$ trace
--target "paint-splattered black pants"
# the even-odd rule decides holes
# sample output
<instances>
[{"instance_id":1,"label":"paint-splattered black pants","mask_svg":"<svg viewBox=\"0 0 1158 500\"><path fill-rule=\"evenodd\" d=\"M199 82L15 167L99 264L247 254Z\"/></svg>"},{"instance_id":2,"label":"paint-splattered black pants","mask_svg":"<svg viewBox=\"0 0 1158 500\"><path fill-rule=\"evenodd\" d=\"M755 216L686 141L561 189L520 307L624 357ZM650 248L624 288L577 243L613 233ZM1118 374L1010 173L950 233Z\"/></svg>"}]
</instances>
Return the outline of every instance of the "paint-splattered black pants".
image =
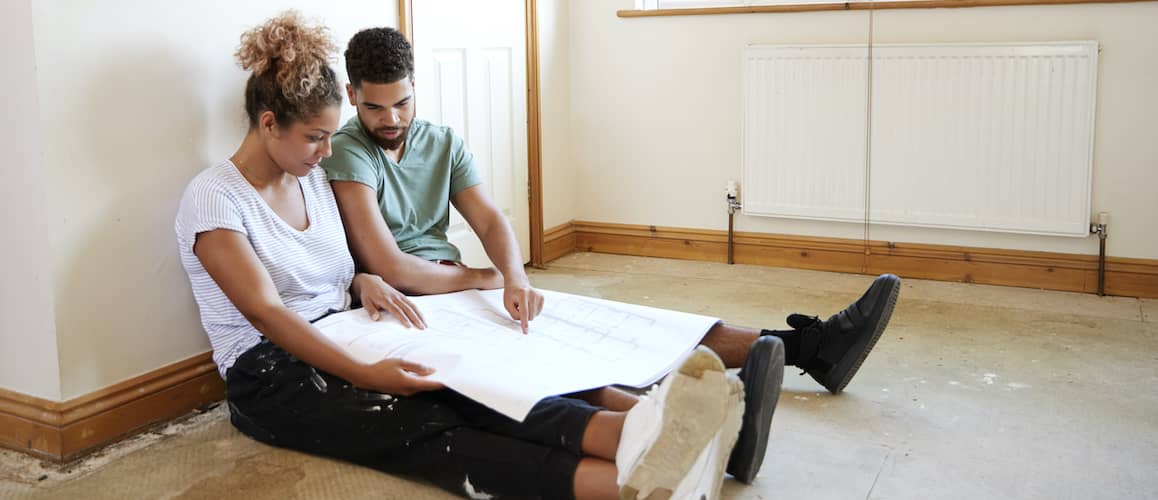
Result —
<instances>
[{"instance_id":1,"label":"paint-splattered black pants","mask_svg":"<svg viewBox=\"0 0 1158 500\"><path fill-rule=\"evenodd\" d=\"M582 401L563 397L547 398L536 405L522 424L450 390L423 392L407 398L360 390L339 377L315 369L265 339L242 355L227 372L227 397L233 425L248 436L267 444L345 460L387 472L423 477L445 489L467 497L573 499L573 477L581 455L581 437L592 414L601 409Z\"/></svg>"}]
</instances>

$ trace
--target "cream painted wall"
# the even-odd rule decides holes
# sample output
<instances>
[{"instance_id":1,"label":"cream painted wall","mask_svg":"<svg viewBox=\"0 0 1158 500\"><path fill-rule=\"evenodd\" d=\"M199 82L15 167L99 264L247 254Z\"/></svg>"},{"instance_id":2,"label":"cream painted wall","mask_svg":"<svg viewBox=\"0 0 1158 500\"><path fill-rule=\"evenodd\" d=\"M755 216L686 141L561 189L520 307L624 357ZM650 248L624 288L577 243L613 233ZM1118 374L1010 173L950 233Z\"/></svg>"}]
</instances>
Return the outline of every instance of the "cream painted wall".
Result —
<instances>
[{"instance_id":1,"label":"cream painted wall","mask_svg":"<svg viewBox=\"0 0 1158 500\"><path fill-rule=\"evenodd\" d=\"M5 161L0 162L0 213L5 214L5 230L0 235L0 388L51 400L60 399L61 390L53 307L50 261L43 258L50 236L42 209L45 205L45 175L40 166L37 123L37 97L31 0L1 0L0 5L0 68L0 106L5 117L0 122L0 150L5 151Z\"/></svg>"},{"instance_id":2,"label":"cream painted wall","mask_svg":"<svg viewBox=\"0 0 1158 500\"><path fill-rule=\"evenodd\" d=\"M60 371L60 398L66 400L208 350L186 276L179 261L172 230L177 201L187 181L200 170L230 155L241 141L246 125L241 102L245 75L232 58L242 31L289 7L326 22L341 47L359 29L374 25L397 25L395 2L294 0L274 3L215 0L183 2L40 0L33 3L40 145L40 176L46 189L49 244L34 253L47 256L53 271L52 288ZM353 108L345 106L343 119L353 115ZM334 64L343 76L342 61Z\"/></svg>"},{"instance_id":3,"label":"cream painted wall","mask_svg":"<svg viewBox=\"0 0 1158 500\"><path fill-rule=\"evenodd\" d=\"M576 180L572 157L574 150L572 146L570 105L571 87L570 0L539 0L538 7L541 107L542 173L542 192L544 209L544 228L548 229L568 222L576 218Z\"/></svg>"},{"instance_id":4,"label":"cream painted wall","mask_svg":"<svg viewBox=\"0 0 1158 500\"><path fill-rule=\"evenodd\" d=\"M614 11L633 7L633 0L587 0L571 2L571 135L575 153L571 166L575 171L577 220L699 228L726 229L722 191L727 179L739 179L740 49L748 43L786 44L866 43L869 13L861 11L620 19ZM1139 3L877 11L874 19L876 43L1095 40L1102 44L1098 90L1093 209L1112 213L1108 251L1113 256L1158 259L1158 197L1152 193L1158 182L1158 145L1152 124L1158 115L1158 38L1152 31L1158 24L1158 2ZM1096 238L1079 239L872 226L870 239L1077 253L1097 253ZM865 234L862 225L795 221L739 216L736 229L746 231L860 238Z\"/></svg>"}]
</instances>

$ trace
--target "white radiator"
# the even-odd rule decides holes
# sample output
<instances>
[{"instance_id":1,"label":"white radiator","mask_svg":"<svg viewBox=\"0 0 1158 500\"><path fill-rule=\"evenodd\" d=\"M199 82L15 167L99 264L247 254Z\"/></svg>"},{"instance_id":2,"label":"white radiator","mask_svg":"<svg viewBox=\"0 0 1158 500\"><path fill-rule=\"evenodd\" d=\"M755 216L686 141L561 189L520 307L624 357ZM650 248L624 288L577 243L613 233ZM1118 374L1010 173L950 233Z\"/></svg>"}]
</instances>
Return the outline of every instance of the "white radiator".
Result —
<instances>
[{"instance_id":1,"label":"white radiator","mask_svg":"<svg viewBox=\"0 0 1158 500\"><path fill-rule=\"evenodd\" d=\"M742 121L743 213L748 215L864 222L867 192L870 222L885 224L1056 235L1087 236L1089 228L1097 48L1096 41L1038 44L878 45L872 46L871 159L866 187L867 46L752 46L743 50L743 116Z\"/></svg>"}]
</instances>

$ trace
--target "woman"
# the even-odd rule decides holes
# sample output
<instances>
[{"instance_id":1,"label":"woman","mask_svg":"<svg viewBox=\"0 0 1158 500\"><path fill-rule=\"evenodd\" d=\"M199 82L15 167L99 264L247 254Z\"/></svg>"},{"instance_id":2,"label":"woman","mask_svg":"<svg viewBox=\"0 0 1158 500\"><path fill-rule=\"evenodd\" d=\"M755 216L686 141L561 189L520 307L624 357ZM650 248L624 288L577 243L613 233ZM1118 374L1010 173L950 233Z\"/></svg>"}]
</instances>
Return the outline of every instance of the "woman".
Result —
<instances>
[{"instance_id":1,"label":"woman","mask_svg":"<svg viewBox=\"0 0 1158 500\"><path fill-rule=\"evenodd\" d=\"M328 62L336 49L324 27L307 25L296 13L288 12L244 34L237 56L243 68L252 71L244 94L250 129L234 155L195 176L184 193L175 225L180 250L220 372L225 379L232 423L242 432L265 443L343 459L388 472L422 476L455 493L478 498L603 498L709 494L719 495L720 455L727 457L737 429L743 393L737 380L725 377L719 359L705 348L690 355L651 397L628 412L610 412L577 397L550 397L536 405L524 422L515 422L426 378L433 370L402 359L385 359L368 365L354 360L310 324L327 314L361 303L376 319L382 309L421 329L423 319L407 298L374 275L355 272L334 197L318 163L330 153L329 136L338 128L342 89Z\"/></svg>"}]
</instances>

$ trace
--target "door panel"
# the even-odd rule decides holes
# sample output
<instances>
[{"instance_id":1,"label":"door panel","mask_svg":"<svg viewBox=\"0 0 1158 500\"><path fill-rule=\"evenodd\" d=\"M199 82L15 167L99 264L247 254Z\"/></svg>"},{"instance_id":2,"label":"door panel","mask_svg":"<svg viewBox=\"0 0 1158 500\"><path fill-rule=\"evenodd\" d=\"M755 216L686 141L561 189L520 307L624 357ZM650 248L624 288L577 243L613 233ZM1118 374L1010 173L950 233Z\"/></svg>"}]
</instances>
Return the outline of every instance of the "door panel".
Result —
<instances>
[{"instance_id":1,"label":"door panel","mask_svg":"<svg viewBox=\"0 0 1158 500\"><path fill-rule=\"evenodd\" d=\"M453 128L464 139L475 158L475 165L484 181L484 187L513 227L525 262L529 259L529 215L527 169L527 136L524 2L520 0L423 0L414 2L414 33L416 104L418 117ZM452 209L449 238L462 251L464 262L472 266L492 266L477 237L460 214Z\"/></svg>"}]
</instances>

